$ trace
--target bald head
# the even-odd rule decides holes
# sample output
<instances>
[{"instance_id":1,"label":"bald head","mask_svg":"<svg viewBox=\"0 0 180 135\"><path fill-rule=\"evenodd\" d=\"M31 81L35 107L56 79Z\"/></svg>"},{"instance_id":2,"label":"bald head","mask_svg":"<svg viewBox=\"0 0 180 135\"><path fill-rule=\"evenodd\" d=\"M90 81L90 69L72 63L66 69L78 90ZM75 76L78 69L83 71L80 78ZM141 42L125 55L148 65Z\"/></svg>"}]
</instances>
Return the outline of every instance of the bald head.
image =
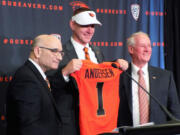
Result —
<instances>
[{"instance_id":1,"label":"bald head","mask_svg":"<svg viewBox=\"0 0 180 135\"><path fill-rule=\"evenodd\" d=\"M43 35L38 35L38 36L34 38L32 46L32 51L33 49L33 48L37 46L40 47L47 47L52 43L50 42L55 41L59 42L59 40L56 36L52 35L42 34Z\"/></svg>"},{"instance_id":2,"label":"bald head","mask_svg":"<svg viewBox=\"0 0 180 135\"><path fill-rule=\"evenodd\" d=\"M42 69L46 72L48 70L53 69L57 69L60 61L62 60L62 44L59 38L56 37L58 36L52 35L43 34L38 36L33 40L33 42L32 47L30 55L30 58L36 62L38 64L39 64Z\"/></svg>"}]
</instances>

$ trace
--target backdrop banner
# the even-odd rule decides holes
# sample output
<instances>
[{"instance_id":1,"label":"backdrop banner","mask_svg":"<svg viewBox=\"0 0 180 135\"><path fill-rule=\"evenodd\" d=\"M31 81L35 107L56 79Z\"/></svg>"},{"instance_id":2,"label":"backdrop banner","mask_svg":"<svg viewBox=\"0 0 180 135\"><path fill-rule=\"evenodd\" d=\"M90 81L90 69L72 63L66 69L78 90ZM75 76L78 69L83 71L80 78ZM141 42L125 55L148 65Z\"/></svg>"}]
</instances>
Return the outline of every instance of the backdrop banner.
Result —
<instances>
[{"instance_id":1,"label":"backdrop banner","mask_svg":"<svg viewBox=\"0 0 180 135\"><path fill-rule=\"evenodd\" d=\"M96 32L90 44L101 48L107 61L110 61L119 58L123 58L130 61L130 57L127 50L126 44L126 40L133 32L142 31L148 33L151 39L152 47L152 57L150 63L152 65L164 68L164 40L163 36L164 18L164 0L93 0L0 0L0 71L0 134L5 135L6 121L6 90L8 83L12 80L14 71L25 62L29 55L33 37L44 33L48 34L55 33L61 34L63 44L70 38L71 34L69 23L73 10L79 7L88 7L94 10L97 14L98 19L102 23L102 27L96 27Z\"/></svg>"}]
</instances>

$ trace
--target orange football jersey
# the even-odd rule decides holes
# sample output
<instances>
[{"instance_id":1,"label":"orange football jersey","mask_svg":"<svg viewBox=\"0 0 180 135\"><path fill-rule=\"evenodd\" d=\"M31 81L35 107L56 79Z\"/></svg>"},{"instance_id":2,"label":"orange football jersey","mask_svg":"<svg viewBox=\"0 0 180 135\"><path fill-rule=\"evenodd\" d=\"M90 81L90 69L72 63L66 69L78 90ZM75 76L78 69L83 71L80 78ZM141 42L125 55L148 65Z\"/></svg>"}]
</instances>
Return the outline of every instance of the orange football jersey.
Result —
<instances>
[{"instance_id":1,"label":"orange football jersey","mask_svg":"<svg viewBox=\"0 0 180 135\"><path fill-rule=\"evenodd\" d=\"M119 78L122 71L111 66L112 62L104 62L100 64L96 64L91 62L87 60L83 60L83 64L80 70L73 73L71 75L76 81L78 87L79 93L79 116L80 134L83 135L96 135L105 132L111 132L115 127L116 129L117 125L118 109L120 100L119 97Z\"/></svg>"}]
</instances>

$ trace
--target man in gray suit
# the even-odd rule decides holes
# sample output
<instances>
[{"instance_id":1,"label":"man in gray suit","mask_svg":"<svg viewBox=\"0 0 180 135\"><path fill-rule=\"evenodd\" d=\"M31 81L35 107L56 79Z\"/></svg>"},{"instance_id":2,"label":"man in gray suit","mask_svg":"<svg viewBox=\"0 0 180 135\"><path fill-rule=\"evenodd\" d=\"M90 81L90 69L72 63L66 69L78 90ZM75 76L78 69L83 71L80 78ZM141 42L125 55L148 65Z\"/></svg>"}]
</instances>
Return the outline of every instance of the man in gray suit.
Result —
<instances>
[{"instance_id":1,"label":"man in gray suit","mask_svg":"<svg viewBox=\"0 0 180 135\"><path fill-rule=\"evenodd\" d=\"M103 55L101 51L98 47L94 46L90 46L89 43L91 40L94 34L95 30L95 25L99 26L102 24L97 20L96 15L97 14L93 11L87 8L80 8L75 10L69 24L72 31L72 35L70 39L67 43L63 45L63 49L65 53L65 55L62 61L59 66L59 69L56 75L56 79L53 79L52 84L54 91L54 96L58 105L62 118L64 130L63 130L65 135L72 135L76 134L76 130L78 129L78 92L73 89L74 88L68 88L72 86L70 85L69 84L69 75L73 72L80 69L82 65L82 61L80 61L85 59L85 54L83 50L85 47L88 48L88 52L90 57L90 60L95 63L100 63L104 61L104 59ZM66 84L64 91L60 91L59 89L61 89L62 85L59 85L58 81L58 77L60 72L63 74ZM122 59L117 59L117 63L118 61L123 69L127 69L128 65L126 61ZM75 115L74 110L76 113L76 117L73 116ZM75 123L75 118L76 118L76 122Z\"/></svg>"},{"instance_id":2,"label":"man in gray suit","mask_svg":"<svg viewBox=\"0 0 180 135\"><path fill-rule=\"evenodd\" d=\"M146 90L150 92L153 96L157 98L161 104L165 106L176 118L180 119L180 106L175 84L172 73L166 70L155 67L148 65L152 53L151 42L149 37L146 33L138 32L133 34L128 38L127 43L128 50L130 55L131 55L132 61L128 68L126 72L128 72L137 82L139 77L138 73L139 69L142 69L145 82ZM138 93L139 93L138 86L133 80L126 75L126 73L122 73L120 77L120 106L119 111L118 126L134 126L141 125L140 104L141 104L140 99ZM145 93L148 102L147 107L147 122L143 123L144 124L148 122L153 122L156 124L160 124L165 123L170 119L167 115L154 100Z\"/></svg>"}]
</instances>

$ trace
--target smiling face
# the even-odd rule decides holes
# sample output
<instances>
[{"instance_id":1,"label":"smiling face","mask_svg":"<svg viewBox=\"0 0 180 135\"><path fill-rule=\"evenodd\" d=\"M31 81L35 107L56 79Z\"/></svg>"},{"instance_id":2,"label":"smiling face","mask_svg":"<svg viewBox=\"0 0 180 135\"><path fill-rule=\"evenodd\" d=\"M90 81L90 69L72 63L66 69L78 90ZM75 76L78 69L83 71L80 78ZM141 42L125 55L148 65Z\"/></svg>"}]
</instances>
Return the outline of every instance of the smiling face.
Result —
<instances>
[{"instance_id":1,"label":"smiling face","mask_svg":"<svg viewBox=\"0 0 180 135\"><path fill-rule=\"evenodd\" d=\"M62 51L62 46L59 40L55 37L51 37L44 45L44 47L46 47L52 49L56 49L59 51L57 52L53 52L47 49L41 48L40 47L41 51L41 54L39 58L39 63L43 69L47 70L45 71L52 69L57 69L60 61L62 60L62 57L60 53L58 52L61 51Z\"/></svg>"},{"instance_id":2,"label":"smiling face","mask_svg":"<svg viewBox=\"0 0 180 135\"><path fill-rule=\"evenodd\" d=\"M40 36L36 39L36 41L37 45L34 48L34 54L33 56L35 57L32 57L35 62L39 64L43 71L45 72L52 69L57 69L60 61L62 60L62 54L61 56L60 51L62 51L62 45L59 39L53 36L49 35L42 35ZM50 49L55 49L59 51L54 52Z\"/></svg>"},{"instance_id":3,"label":"smiling face","mask_svg":"<svg viewBox=\"0 0 180 135\"><path fill-rule=\"evenodd\" d=\"M70 21L70 26L72 30L73 34L72 36L74 40L83 45L85 45L90 42L94 34L95 30L95 26L94 24L90 25L88 25L82 26L73 21Z\"/></svg>"},{"instance_id":4,"label":"smiling face","mask_svg":"<svg viewBox=\"0 0 180 135\"><path fill-rule=\"evenodd\" d=\"M132 57L132 59L133 63L139 67L141 67L145 65L145 64L149 62L152 52L151 44L150 40L148 36L144 34L140 34L135 36L134 37L135 44L134 45L130 45L128 46L128 50L130 54Z\"/></svg>"}]
</instances>

